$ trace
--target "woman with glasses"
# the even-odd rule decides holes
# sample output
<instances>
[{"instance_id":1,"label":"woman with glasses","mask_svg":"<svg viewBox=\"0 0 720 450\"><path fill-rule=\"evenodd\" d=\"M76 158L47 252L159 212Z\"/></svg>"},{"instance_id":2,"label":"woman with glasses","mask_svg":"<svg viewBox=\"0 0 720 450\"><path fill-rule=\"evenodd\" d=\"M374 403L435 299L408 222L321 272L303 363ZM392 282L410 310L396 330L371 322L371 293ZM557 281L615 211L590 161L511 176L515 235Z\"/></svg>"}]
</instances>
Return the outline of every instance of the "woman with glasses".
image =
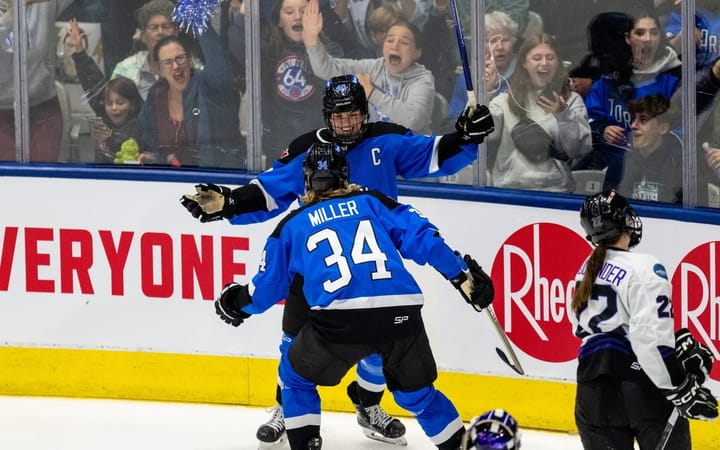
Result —
<instances>
[{"instance_id":1,"label":"woman with glasses","mask_svg":"<svg viewBox=\"0 0 720 450\"><path fill-rule=\"evenodd\" d=\"M140 40L145 48L119 62L112 73L111 78L115 78L119 76L124 76L134 81L140 91L141 97L145 99L152 85L158 80L159 76L153 50L158 41L166 36L176 36L178 32L177 28L170 18L175 4L169 0L153 0L140 7L134 14L137 27L140 32Z\"/></svg>"},{"instance_id":2,"label":"woman with glasses","mask_svg":"<svg viewBox=\"0 0 720 450\"><path fill-rule=\"evenodd\" d=\"M199 38L199 44L205 58L205 65L203 69L194 68L190 48L176 36L167 36L159 40L153 50L153 59L160 77L150 90L140 116L141 134L148 150L141 154L139 160L145 164L168 164L172 166L237 167L244 163L238 154L241 144L238 121L238 103L228 56L222 47L220 38L211 25Z\"/></svg>"}]
</instances>

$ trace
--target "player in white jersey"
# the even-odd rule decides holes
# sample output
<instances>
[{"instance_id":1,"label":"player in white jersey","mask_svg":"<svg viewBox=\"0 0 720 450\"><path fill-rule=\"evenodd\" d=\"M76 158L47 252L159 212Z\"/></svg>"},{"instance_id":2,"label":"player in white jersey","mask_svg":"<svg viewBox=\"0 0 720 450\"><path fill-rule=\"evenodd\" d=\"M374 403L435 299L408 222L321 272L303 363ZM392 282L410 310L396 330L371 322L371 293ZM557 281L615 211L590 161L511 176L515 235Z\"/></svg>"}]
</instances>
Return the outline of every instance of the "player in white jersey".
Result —
<instances>
[{"instance_id":1,"label":"player in white jersey","mask_svg":"<svg viewBox=\"0 0 720 450\"><path fill-rule=\"evenodd\" d=\"M662 437L663 431L674 408L679 409L680 415L666 444L666 449L681 450L691 448L688 419L713 420L718 416L717 401L709 390L701 386L712 367L712 355L685 330L679 330L676 345L670 284L665 268L655 256L629 252L642 238L642 221L624 198L613 190L586 197L580 213L581 224L595 248L578 272L571 317L575 335L583 340L578 357L575 421L585 450L632 449L636 439L641 449L655 449Z\"/></svg>"}]
</instances>

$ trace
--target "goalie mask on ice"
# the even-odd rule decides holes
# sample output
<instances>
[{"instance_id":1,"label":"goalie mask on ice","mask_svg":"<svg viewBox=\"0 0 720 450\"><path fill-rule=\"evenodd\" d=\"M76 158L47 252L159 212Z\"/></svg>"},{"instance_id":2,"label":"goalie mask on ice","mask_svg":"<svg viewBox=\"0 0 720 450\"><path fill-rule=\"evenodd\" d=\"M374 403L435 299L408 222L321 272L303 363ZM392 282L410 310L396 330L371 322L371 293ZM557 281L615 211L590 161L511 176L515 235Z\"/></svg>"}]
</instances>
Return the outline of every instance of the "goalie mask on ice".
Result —
<instances>
[{"instance_id":1,"label":"goalie mask on ice","mask_svg":"<svg viewBox=\"0 0 720 450\"><path fill-rule=\"evenodd\" d=\"M508 413L502 409L497 409L488 411L473 419L466 432L462 442L462 450L517 450L521 448L520 434L516 420Z\"/></svg>"},{"instance_id":2,"label":"goalie mask on ice","mask_svg":"<svg viewBox=\"0 0 720 450\"><path fill-rule=\"evenodd\" d=\"M348 182L349 170L344 152L340 147L335 144L327 143L316 143L311 145L307 152L303 163L303 167L306 192L314 191L321 192L340 188L346 186Z\"/></svg>"}]
</instances>

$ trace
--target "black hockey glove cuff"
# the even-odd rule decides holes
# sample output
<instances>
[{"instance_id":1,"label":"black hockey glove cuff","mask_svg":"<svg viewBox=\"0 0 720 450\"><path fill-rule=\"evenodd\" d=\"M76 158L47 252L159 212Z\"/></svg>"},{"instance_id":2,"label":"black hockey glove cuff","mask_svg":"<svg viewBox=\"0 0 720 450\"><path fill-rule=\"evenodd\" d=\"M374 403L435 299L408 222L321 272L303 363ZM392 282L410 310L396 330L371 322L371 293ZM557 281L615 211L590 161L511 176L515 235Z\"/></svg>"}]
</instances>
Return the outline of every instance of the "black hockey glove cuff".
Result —
<instances>
[{"instance_id":1,"label":"black hockey glove cuff","mask_svg":"<svg viewBox=\"0 0 720 450\"><path fill-rule=\"evenodd\" d=\"M469 255L465 255L463 259L468 266L468 270L460 272L458 275L450 280L453 285L461 294L467 303L471 304L477 311L481 311L492 303L494 296L494 288L491 278L484 272L479 264Z\"/></svg>"},{"instance_id":2,"label":"black hockey glove cuff","mask_svg":"<svg viewBox=\"0 0 720 450\"><path fill-rule=\"evenodd\" d=\"M470 143L479 144L483 142L485 136L486 136L494 131L494 121L487 106L479 104L473 107L468 107L461 113L456 122L455 127L458 133L461 143L465 144Z\"/></svg>"},{"instance_id":3,"label":"black hockey glove cuff","mask_svg":"<svg viewBox=\"0 0 720 450\"><path fill-rule=\"evenodd\" d=\"M195 185L196 194L192 195L184 195L180 200L181 204L196 218L203 222L207 222L219 220L224 218L228 219L234 216L237 203L236 199L233 197L231 189L225 186L209 183Z\"/></svg>"},{"instance_id":4,"label":"black hockey glove cuff","mask_svg":"<svg viewBox=\"0 0 720 450\"><path fill-rule=\"evenodd\" d=\"M241 308L251 303L251 298L247 285L243 285L234 282L226 284L220 295L215 302L215 306L216 314L225 322L235 327L239 326L246 318L250 317L250 314L243 312Z\"/></svg>"},{"instance_id":5,"label":"black hockey glove cuff","mask_svg":"<svg viewBox=\"0 0 720 450\"><path fill-rule=\"evenodd\" d=\"M681 384L674 389L665 391L665 396L680 412L683 417L700 420L711 421L718 417L717 400L708 389L701 386L696 376L689 372Z\"/></svg>"},{"instance_id":6,"label":"black hockey glove cuff","mask_svg":"<svg viewBox=\"0 0 720 450\"><path fill-rule=\"evenodd\" d=\"M711 351L706 347L697 341L687 328L682 328L675 332L676 343L675 346L676 355L686 372L691 373L698 377L699 383L703 384L711 372L714 361L714 357Z\"/></svg>"}]
</instances>

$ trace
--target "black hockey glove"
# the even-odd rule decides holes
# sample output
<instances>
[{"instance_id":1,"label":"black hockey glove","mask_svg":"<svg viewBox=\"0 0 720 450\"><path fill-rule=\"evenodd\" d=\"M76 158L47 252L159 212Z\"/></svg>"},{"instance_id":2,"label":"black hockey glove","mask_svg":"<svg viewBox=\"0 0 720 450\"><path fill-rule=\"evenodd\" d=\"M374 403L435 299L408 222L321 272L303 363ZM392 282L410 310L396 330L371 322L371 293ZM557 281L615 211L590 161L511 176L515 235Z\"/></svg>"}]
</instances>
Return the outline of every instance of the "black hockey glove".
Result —
<instances>
[{"instance_id":1,"label":"black hockey glove","mask_svg":"<svg viewBox=\"0 0 720 450\"><path fill-rule=\"evenodd\" d=\"M674 389L665 391L665 396L680 412L684 418L711 421L718 417L718 407L717 400L712 394L710 390L701 386L696 376L691 373L688 373L682 383Z\"/></svg>"},{"instance_id":2,"label":"black hockey glove","mask_svg":"<svg viewBox=\"0 0 720 450\"><path fill-rule=\"evenodd\" d=\"M486 136L494 131L494 121L487 106L479 104L473 107L467 107L457 120L455 126L461 141L464 143L472 143L479 144L483 142L485 136Z\"/></svg>"},{"instance_id":3,"label":"black hockey glove","mask_svg":"<svg viewBox=\"0 0 720 450\"><path fill-rule=\"evenodd\" d=\"M686 372L691 373L697 377L700 384L703 384L712 370L714 360L714 356L710 350L695 339L687 328L682 328L675 333L676 341L675 347L677 358L681 363Z\"/></svg>"},{"instance_id":4,"label":"black hockey glove","mask_svg":"<svg viewBox=\"0 0 720 450\"><path fill-rule=\"evenodd\" d=\"M200 222L209 222L233 217L236 204L235 200L231 195L231 189L227 187L209 183L195 185L196 190L196 194L192 195L184 195L180 200L181 204L196 218L199 218Z\"/></svg>"},{"instance_id":5,"label":"black hockey glove","mask_svg":"<svg viewBox=\"0 0 720 450\"><path fill-rule=\"evenodd\" d=\"M234 282L226 284L220 295L215 301L215 309L218 316L227 323L235 327L239 326L246 318L251 316L240 309L251 303L251 297L249 293L247 285L241 285Z\"/></svg>"},{"instance_id":6,"label":"black hockey glove","mask_svg":"<svg viewBox=\"0 0 720 450\"><path fill-rule=\"evenodd\" d=\"M461 272L457 276L450 280L454 287L459 290L465 301L473 306L477 311L481 311L492 303L494 296L494 288L491 278L484 272L479 264L469 255L465 255L463 258L467 265L469 270Z\"/></svg>"}]
</instances>

